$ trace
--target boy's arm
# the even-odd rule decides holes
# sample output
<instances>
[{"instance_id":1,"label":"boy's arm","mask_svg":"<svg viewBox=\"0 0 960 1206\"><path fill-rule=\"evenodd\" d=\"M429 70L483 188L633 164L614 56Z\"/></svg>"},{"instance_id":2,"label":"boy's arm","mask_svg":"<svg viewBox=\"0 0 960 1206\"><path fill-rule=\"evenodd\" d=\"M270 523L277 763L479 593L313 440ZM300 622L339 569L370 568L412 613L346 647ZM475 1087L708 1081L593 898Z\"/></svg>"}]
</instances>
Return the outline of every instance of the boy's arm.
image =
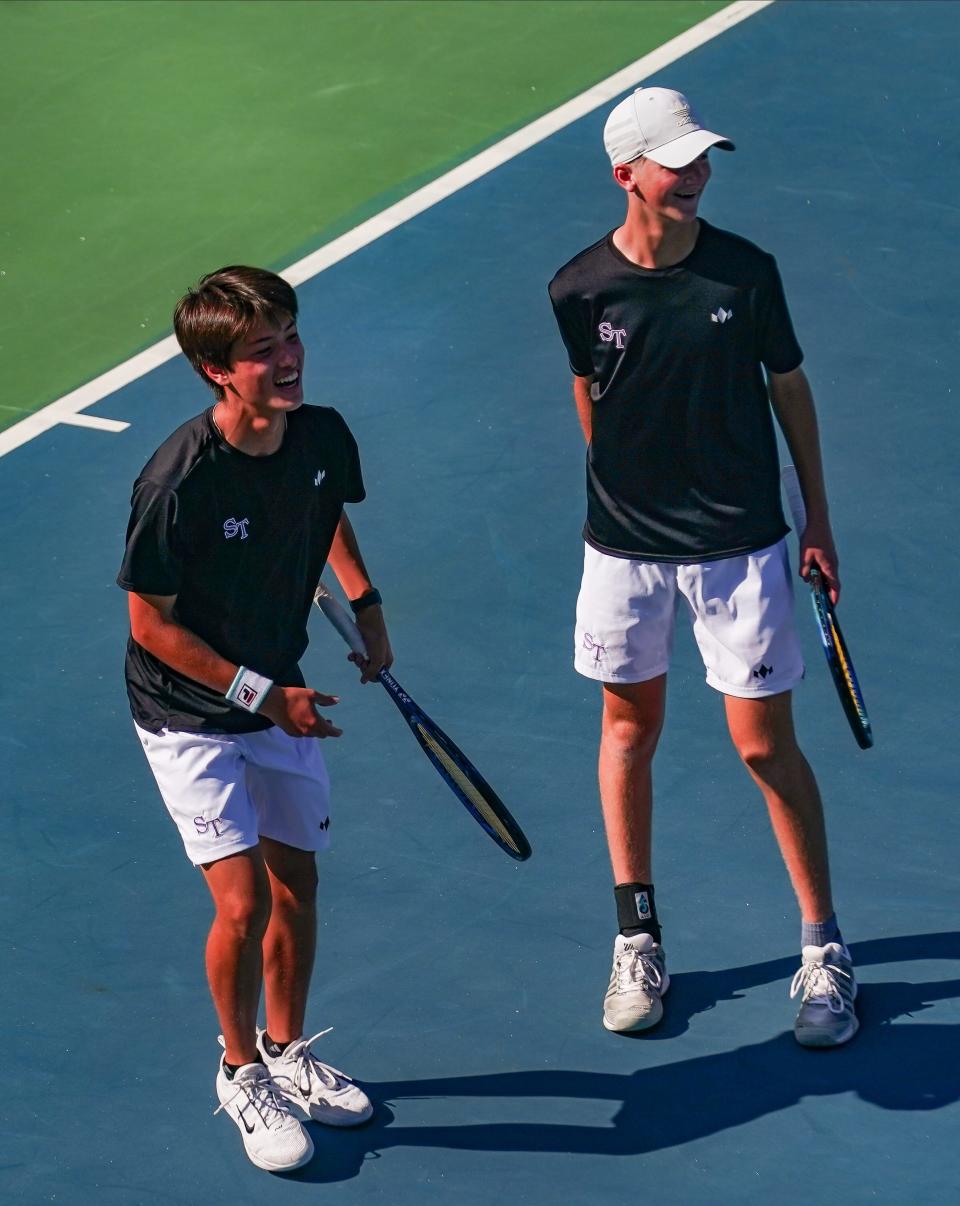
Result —
<instances>
[{"instance_id":1,"label":"boy's arm","mask_svg":"<svg viewBox=\"0 0 960 1206\"><path fill-rule=\"evenodd\" d=\"M590 376L583 377L574 375L573 382L573 389L577 412L581 427L587 444L591 444L592 434L592 411L593 405L591 393L591 388L594 378Z\"/></svg>"},{"instance_id":2,"label":"boy's arm","mask_svg":"<svg viewBox=\"0 0 960 1206\"><path fill-rule=\"evenodd\" d=\"M327 559L348 599L354 601L373 589L352 525L345 512L341 516ZM354 617L362 636L368 653L366 662L353 652L348 657L361 668L363 683L375 681L381 669L391 667L393 656L380 604L363 607Z\"/></svg>"},{"instance_id":3,"label":"boy's arm","mask_svg":"<svg viewBox=\"0 0 960 1206\"><path fill-rule=\"evenodd\" d=\"M772 407L783 433L797 472L807 513L807 526L803 533L797 533L800 544L800 575L807 579L812 562L819 566L833 602L837 602L840 591L837 554L831 529L822 465L817 418L811 387L801 367L783 374L768 372L768 387Z\"/></svg>"},{"instance_id":4,"label":"boy's arm","mask_svg":"<svg viewBox=\"0 0 960 1206\"><path fill-rule=\"evenodd\" d=\"M239 668L221 656L201 638L174 619L174 607L177 596L160 596L130 592L128 596L131 631L134 640L166 665L224 695L229 689ZM338 737L341 731L317 713L316 706L331 706L337 702L336 698L305 688L273 685L258 711L291 736Z\"/></svg>"}]
</instances>

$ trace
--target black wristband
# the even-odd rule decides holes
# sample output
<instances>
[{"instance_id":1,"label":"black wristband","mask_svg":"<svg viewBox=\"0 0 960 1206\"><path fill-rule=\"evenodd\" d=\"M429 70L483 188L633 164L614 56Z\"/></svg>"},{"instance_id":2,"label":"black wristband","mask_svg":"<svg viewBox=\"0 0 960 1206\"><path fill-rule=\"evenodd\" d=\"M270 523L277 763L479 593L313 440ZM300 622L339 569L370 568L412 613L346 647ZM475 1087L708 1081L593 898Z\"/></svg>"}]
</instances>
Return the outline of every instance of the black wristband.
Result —
<instances>
[{"instance_id":1,"label":"black wristband","mask_svg":"<svg viewBox=\"0 0 960 1206\"><path fill-rule=\"evenodd\" d=\"M368 607L382 605L382 596L376 588L372 588L355 600L350 600L350 606L355 616Z\"/></svg>"}]
</instances>

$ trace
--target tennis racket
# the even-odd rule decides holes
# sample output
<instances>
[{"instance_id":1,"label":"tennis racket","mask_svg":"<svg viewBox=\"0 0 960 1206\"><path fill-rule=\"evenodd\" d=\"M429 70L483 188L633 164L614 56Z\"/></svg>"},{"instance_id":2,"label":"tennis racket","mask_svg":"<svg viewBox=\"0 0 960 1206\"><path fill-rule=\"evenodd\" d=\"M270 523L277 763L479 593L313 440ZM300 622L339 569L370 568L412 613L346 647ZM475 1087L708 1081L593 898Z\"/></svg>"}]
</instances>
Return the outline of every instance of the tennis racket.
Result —
<instances>
[{"instance_id":1,"label":"tennis racket","mask_svg":"<svg viewBox=\"0 0 960 1206\"><path fill-rule=\"evenodd\" d=\"M516 860L523 861L530 857L531 847L522 830L495 792L464 754L427 714L423 712L386 669L381 669L378 678L403 716L427 757L471 815L502 850ZM350 616L321 581L315 593L314 601L353 651L363 657L367 655L362 635Z\"/></svg>"},{"instance_id":2,"label":"tennis racket","mask_svg":"<svg viewBox=\"0 0 960 1206\"><path fill-rule=\"evenodd\" d=\"M845 714L858 745L865 750L873 745L872 730L852 660L819 568L814 563L810 570L809 580L814 613L826 659ZM791 511L798 541L802 538L806 525L805 505L795 467L787 464L782 471L782 481Z\"/></svg>"}]
</instances>

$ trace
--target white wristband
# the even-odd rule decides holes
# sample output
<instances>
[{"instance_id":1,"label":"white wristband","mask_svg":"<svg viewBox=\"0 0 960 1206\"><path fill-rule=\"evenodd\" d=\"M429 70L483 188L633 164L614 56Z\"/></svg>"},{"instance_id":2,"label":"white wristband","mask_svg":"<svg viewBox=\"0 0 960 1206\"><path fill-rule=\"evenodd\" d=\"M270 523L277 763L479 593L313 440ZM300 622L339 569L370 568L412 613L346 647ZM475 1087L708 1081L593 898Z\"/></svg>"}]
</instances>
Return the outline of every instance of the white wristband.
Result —
<instances>
[{"instance_id":1,"label":"white wristband","mask_svg":"<svg viewBox=\"0 0 960 1206\"><path fill-rule=\"evenodd\" d=\"M226 700L242 709L252 713L257 712L273 684L273 680L259 674L241 665L225 696Z\"/></svg>"}]
</instances>

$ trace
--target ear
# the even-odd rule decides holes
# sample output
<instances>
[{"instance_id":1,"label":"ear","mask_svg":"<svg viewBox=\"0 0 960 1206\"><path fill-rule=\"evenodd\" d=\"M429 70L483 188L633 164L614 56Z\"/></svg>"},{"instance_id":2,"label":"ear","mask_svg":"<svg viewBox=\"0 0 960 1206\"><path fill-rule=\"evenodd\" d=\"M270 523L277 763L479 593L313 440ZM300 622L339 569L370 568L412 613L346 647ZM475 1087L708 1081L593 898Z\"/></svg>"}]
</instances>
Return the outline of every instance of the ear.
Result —
<instances>
[{"instance_id":1,"label":"ear","mask_svg":"<svg viewBox=\"0 0 960 1206\"><path fill-rule=\"evenodd\" d=\"M223 388L229 384L230 375L228 371L220 367L204 362L201 366L205 375L214 383Z\"/></svg>"},{"instance_id":2,"label":"ear","mask_svg":"<svg viewBox=\"0 0 960 1206\"><path fill-rule=\"evenodd\" d=\"M633 174L633 168L631 164L627 163L618 164L613 167L613 177L618 186L629 192L635 191L636 185Z\"/></svg>"}]
</instances>

